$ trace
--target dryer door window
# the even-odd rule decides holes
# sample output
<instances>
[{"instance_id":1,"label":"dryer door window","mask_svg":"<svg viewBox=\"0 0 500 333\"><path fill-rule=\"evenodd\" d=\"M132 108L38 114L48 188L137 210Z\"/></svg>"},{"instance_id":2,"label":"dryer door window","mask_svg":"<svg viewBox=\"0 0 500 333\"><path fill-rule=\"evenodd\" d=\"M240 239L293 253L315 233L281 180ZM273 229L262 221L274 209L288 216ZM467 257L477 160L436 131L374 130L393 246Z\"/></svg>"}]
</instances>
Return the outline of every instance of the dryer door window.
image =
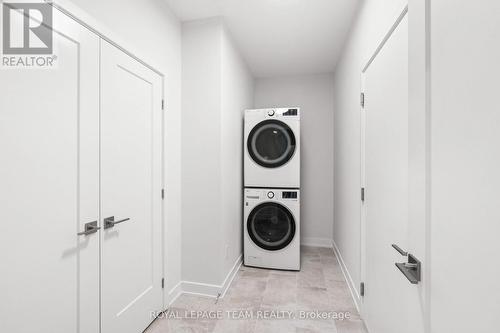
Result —
<instances>
[{"instance_id":1,"label":"dryer door window","mask_svg":"<svg viewBox=\"0 0 500 333\"><path fill-rule=\"evenodd\" d=\"M248 233L255 244L261 248L273 251L283 249L292 241L295 234L296 226L293 216L289 210L282 205L275 203L264 203L254 208L250 214L247 221L247 227Z\"/></svg>"},{"instance_id":2,"label":"dryer door window","mask_svg":"<svg viewBox=\"0 0 500 333\"><path fill-rule=\"evenodd\" d=\"M250 155L255 162L264 167L271 168L275 168L283 165L291 159L295 151L296 145L295 137L293 132L287 124L277 120L267 120L260 123L253 128L249 135L247 143L247 147Z\"/></svg>"}]
</instances>

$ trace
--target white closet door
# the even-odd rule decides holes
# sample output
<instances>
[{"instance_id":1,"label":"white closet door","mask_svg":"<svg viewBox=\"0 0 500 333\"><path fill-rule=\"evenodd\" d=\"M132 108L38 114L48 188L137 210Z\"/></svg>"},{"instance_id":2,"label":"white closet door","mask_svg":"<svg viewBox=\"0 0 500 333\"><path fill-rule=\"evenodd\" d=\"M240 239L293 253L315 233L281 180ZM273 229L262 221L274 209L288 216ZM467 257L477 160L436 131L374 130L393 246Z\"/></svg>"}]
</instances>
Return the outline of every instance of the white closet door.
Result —
<instances>
[{"instance_id":1,"label":"white closet door","mask_svg":"<svg viewBox=\"0 0 500 333\"><path fill-rule=\"evenodd\" d=\"M395 244L406 250L409 246L408 211L408 168L409 164L408 137L408 15L405 15L395 28L364 74L365 84L366 152L365 168L366 176L366 256L365 291L363 307L363 314L368 330L372 333L421 333L423 323L420 314L421 305L418 296L418 286L410 283L394 264L408 261L390 245Z\"/></svg>"},{"instance_id":2,"label":"white closet door","mask_svg":"<svg viewBox=\"0 0 500 333\"><path fill-rule=\"evenodd\" d=\"M105 41L101 41L101 211L103 219L114 217L114 221L124 221L107 227L102 234L102 283L101 287L102 321L102 333L140 333L153 319L151 311L162 310L161 209L161 155L162 119L161 102L162 79L159 75Z\"/></svg>"},{"instance_id":3,"label":"white closet door","mask_svg":"<svg viewBox=\"0 0 500 333\"><path fill-rule=\"evenodd\" d=\"M98 101L99 57L99 38L54 9L54 49L57 56L56 67L51 69L12 69L0 70L0 154L0 224L0 332L96 333L99 329L99 233L77 236L87 222L98 221L99 124Z\"/></svg>"}]
</instances>

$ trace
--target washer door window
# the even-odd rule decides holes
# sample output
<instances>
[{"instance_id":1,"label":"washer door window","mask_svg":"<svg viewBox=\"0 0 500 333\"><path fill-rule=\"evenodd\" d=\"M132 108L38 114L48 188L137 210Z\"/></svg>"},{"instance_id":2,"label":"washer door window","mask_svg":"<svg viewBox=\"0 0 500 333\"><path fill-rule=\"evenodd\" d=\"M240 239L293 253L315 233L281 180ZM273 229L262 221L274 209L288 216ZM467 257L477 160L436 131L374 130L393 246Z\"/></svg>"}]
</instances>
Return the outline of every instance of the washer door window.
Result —
<instances>
[{"instance_id":1,"label":"washer door window","mask_svg":"<svg viewBox=\"0 0 500 333\"><path fill-rule=\"evenodd\" d=\"M253 209L248 218L247 225L248 233L255 244L261 248L273 251L285 248L293 239L296 227L294 219L288 208L276 203L263 203Z\"/></svg>"},{"instance_id":2,"label":"washer door window","mask_svg":"<svg viewBox=\"0 0 500 333\"><path fill-rule=\"evenodd\" d=\"M296 142L294 134L290 127L281 121L273 120L267 120L260 123L253 128L249 135L247 143L247 147L250 155L255 162L264 167L271 168L275 168L283 165L289 161L295 152Z\"/></svg>"}]
</instances>

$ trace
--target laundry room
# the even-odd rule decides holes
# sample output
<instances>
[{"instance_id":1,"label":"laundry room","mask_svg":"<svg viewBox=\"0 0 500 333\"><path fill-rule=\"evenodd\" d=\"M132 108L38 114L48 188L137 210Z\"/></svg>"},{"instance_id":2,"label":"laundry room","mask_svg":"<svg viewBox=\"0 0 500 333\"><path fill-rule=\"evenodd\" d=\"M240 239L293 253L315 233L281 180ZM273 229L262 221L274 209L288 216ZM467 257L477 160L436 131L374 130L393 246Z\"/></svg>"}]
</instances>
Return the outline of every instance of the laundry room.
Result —
<instances>
[{"instance_id":1,"label":"laundry room","mask_svg":"<svg viewBox=\"0 0 500 333\"><path fill-rule=\"evenodd\" d=\"M0 0L1 53L0 78L0 332L19 333L233 333L301 332L364 333L490 333L496 331L500 292L496 278L500 272L490 255L500 251L497 189L500 185L498 149L500 114L491 104L500 71L500 5L498 1L428 0Z\"/></svg>"}]
</instances>

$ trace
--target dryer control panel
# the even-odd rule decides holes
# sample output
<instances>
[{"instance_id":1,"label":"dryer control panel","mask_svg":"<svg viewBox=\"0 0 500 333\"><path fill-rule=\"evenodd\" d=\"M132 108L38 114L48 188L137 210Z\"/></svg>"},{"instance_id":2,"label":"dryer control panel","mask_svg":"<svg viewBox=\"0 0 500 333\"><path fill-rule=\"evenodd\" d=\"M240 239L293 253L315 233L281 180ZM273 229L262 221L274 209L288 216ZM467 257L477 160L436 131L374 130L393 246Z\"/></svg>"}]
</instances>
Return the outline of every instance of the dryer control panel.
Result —
<instances>
[{"instance_id":1,"label":"dryer control panel","mask_svg":"<svg viewBox=\"0 0 500 333\"><path fill-rule=\"evenodd\" d=\"M296 107L288 107L284 108L279 108L259 109L245 110L245 120L256 119L261 119L286 118L290 120L300 120L300 108Z\"/></svg>"}]
</instances>

